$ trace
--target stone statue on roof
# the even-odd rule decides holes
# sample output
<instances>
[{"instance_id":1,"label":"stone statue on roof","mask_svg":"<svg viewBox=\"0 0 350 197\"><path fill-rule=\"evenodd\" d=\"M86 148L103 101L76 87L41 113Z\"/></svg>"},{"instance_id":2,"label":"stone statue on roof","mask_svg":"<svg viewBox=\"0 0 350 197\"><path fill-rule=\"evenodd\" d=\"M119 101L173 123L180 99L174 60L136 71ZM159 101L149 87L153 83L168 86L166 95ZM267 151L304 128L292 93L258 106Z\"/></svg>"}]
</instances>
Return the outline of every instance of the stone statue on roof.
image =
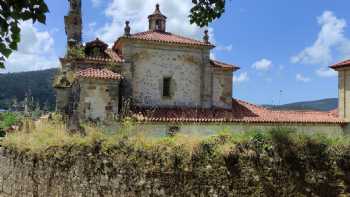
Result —
<instances>
[{"instance_id":1,"label":"stone statue on roof","mask_svg":"<svg viewBox=\"0 0 350 197\"><path fill-rule=\"evenodd\" d=\"M70 12L76 12L81 13L81 0L68 0L70 4Z\"/></svg>"}]
</instances>

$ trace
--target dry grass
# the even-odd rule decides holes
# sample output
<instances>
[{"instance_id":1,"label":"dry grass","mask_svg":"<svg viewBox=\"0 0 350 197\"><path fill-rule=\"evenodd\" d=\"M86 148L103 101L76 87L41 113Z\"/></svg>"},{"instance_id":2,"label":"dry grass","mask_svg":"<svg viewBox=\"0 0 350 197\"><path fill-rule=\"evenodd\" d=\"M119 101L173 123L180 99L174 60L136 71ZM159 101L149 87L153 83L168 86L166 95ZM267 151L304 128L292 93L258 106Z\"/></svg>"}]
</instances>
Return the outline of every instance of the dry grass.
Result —
<instances>
[{"instance_id":1,"label":"dry grass","mask_svg":"<svg viewBox=\"0 0 350 197\"><path fill-rule=\"evenodd\" d=\"M56 121L49 122L43 121L34 123L25 119L23 130L15 133L9 134L1 143L1 145L21 151L35 153L43 153L47 150L52 147L79 146L85 146L94 145L98 142L101 143L103 148L107 149L119 144L122 141L131 145L137 149L150 149L162 147L166 149L171 148L175 149L180 148L190 154L201 144L206 143L210 143L218 139L225 139L224 143L218 143L217 147L218 151L225 154L233 150L236 145L240 143L247 143L259 141L271 144L274 135L284 136L289 138L293 143L301 145L306 142L312 140L318 143L326 144L330 148L336 150L340 150L344 147L350 145L350 138L342 135L335 135L335 136L316 134L309 135L291 131L291 130L279 128L269 132L254 131L240 132L233 132L225 129L214 136L198 136L188 135L181 133L171 137L150 137L144 132L139 131L133 122L129 120L123 122L121 128L114 132L105 132L102 127L88 125L84 125L87 136L73 135L68 133L63 123Z\"/></svg>"},{"instance_id":2,"label":"dry grass","mask_svg":"<svg viewBox=\"0 0 350 197\"><path fill-rule=\"evenodd\" d=\"M121 142L132 144L135 148L144 149L153 148L157 146L179 146L190 152L196 146L202 141L203 137L196 137L179 134L173 137L156 138L147 136L147 134L143 132L137 132L134 124L129 121L123 122L122 127L113 133L106 132L98 127L90 125L85 125L83 126L86 132L86 136L82 136L78 134L70 134L67 130L63 123L43 121L35 123L29 120L24 120L24 126L22 130L14 133L8 134L6 138L1 143L2 146L13 148L20 151L34 153L42 153L52 147L79 146L87 146L96 144L96 142L100 142L103 147L107 149Z\"/></svg>"},{"instance_id":3,"label":"dry grass","mask_svg":"<svg viewBox=\"0 0 350 197\"><path fill-rule=\"evenodd\" d=\"M64 124L53 124L46 122L41 122L36 124L24 123L30 127L25 126L23 130L10 134L3 140L2 145L8 147L16 148L17 150L29 152L38 153L46 150L51 147L60 147L72 145L87 145L97 141L102 141L107 139L107 136L100 131L96 128L86 127L87 135L83 137L77 134L75 135L67 133Z\"/></svg>"}]
</instances>

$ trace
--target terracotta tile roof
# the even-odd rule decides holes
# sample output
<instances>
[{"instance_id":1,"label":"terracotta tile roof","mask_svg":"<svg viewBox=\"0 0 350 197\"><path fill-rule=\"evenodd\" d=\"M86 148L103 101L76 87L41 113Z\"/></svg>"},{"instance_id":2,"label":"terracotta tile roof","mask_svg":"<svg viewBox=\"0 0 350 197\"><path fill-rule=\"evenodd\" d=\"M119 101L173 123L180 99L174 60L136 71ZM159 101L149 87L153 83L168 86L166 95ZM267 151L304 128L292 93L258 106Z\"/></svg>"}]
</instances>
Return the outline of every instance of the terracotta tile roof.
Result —
<instances>
[{"instance_id":1,"label":"terracotta tile roof","mask_svg":"<svg viewBox=\"0 0 350 197\"><path fill-rule=\"evenodd\" d=\"M350 59L348 60L346 60L338 63L331 66L329 67L335 69L346 67L349 67L350 65Z\"/></svg>"},{"instance_id":2,"label":"terracotta tile roof","mask_svg":"<svg viewBox=\"0 0 350 197\"><path fill-rule=\"evenodd\" d=\"M113 72L107 69L102 69L88 68L84 70L82 70L77 72L77 77L82 78L88 78L104 80L118 80L122 79L122 76L120 74L116 73Z\"/></svg>"},{"instance_id":3,"label":"terracotta tile roof","mask_svg":"<svg viewBox=\"0 0 350 197\"><path fill-rule=\"evenodd\" d=\"M123 58L114 51L111 49L106 49L105 52L106 54L103 56L87 56L83 58L79 59L76 59L76 61L81 61L91 63L102 64L100 63L106 64L115 62L116 63L122 63L124 62Z\"/></svg>"},{"instance_id":4,"label":"terracotta tile roof","mask_svg":"<svg viewBox=\"0 0 350 197\"><path fill-rule=\"evenodd\" d=\"M123 57L115 52L115 51L111 49L107 49L106 51L105 49L105 53L107 53L110 57L110 58L114 60L115 62L120 63L124 62Z\"/></svg>"},{"instance_id":5,"label":"terracotta tile roof","mask_svg":"<svg viewBox=\"0 0 350 197\"><path fill-rule=\"evenodd\" d=\"M96 39L90 42L87 42L85 46L85 49L89 49L97 47L102 49L105 50L108 48L108 44L107 44L98 38L96 38Z\"/></svg>"},{"instance_id":6,"label":"terracotta tile roof","mask_svg":"<svg viewBox=\"0 0 350 197\"><path fill-rule=\"evenodd\" d=\"M225 63L215 60L210 60L210 62L214 67L221 68L226 70L226 69L235 71L241 69L237 66Z\"/></svg>"},{"instance_id":7,"label":"terracotta tile roof","mask_svg":"<svg viewBox=\"0 0 350 197\"><path fill-rule=\"evenodd\" d=\"M232 104L233 108L231 110L223 109L212 109L166 108L153 109L139 108L134 109L134 116L138 121L161 122L222 122L228 122L261 123L309 123L332 124L340 124L345 123L342 119L338 118L337 115L331 112L302 111L274 111L239 100L233 99Z\"/></svg>"},{"instance_id":8,"label":"terracotta tile roof","mask_svg":"<svg viewBox=\"0 0 350 197\"><path fill-rule=\"evenodd\" d=\"M159 42L164 43L180 44L185 45L192 45L203 46L214 47L212 44L197 40L177 35L167 32L149 31L145 31L147 32L142 32L130 35L131 36L126 36L120 37L116 43L118 43L119 40L123 38L128 39L142 40Z\"/></svg>"},{"instance_id":9,"label":"terracotta tile roof","mask_svg":"<svg viewBox=\"0 0 350 197\"><path fill-rule=\"evenodd\" d=\"M83 61L88 61L101 62L105 63L112 62L114 61L112 59L108 57L92 56L87 56L81 59Z\"/></svg>"}]
</instances>

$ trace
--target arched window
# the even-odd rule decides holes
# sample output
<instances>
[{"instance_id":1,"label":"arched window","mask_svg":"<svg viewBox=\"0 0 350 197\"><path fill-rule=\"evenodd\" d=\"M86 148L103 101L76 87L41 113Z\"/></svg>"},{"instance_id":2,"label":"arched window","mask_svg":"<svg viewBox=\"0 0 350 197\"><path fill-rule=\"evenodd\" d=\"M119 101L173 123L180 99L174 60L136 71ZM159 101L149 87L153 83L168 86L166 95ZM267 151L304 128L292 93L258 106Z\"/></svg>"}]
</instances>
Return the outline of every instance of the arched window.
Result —
<instances>
[{"instance_id":1,"label":"arched window","mask_svg":"<svg viewBox=\"0 0 350 197\"><path fill-rule=\"evenodd\" d=\"M156 20L156 30L161 30L161 20Z\"/></svg>"},{"instance_id":2,"label":"arched window","mask_svg":"<svg viewBox=\"0 0 350 197\"><path fill-rule=\"evenodd\" d=\"M96 57L101 55L101 49L97 47L95 47L94 49L93 47L92 54L91 55Z\"/></svg>"}]
</instances>

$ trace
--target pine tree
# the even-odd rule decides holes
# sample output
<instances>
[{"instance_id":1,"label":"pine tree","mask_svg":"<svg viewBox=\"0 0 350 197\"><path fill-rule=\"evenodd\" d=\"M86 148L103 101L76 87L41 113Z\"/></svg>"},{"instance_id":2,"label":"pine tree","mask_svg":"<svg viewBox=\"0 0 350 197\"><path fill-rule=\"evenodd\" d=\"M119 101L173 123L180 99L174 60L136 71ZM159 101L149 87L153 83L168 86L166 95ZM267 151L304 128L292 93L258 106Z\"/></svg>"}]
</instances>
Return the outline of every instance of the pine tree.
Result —
<instances>
[{"instance_id":1,"label":"pine tree","mask_svg":"<svg viewBox=\"0 0 350 197\"><path fill-rule=\"evenodd\" d=\"M35 109L35 105L34 98L31 94L31 91L29 90L30 91L25 94L24 105L24 114L27 116L31 116L32 113Z\"/></svg>"},{"instance_id":2,"label":"pine tree","mask_svg":"<svg viewBox=\"0 0 350 197\"><path fill-rule=\"evenodd\" d=\"M19 107L18 101L16 96L15 98L12 99L12 101L10 111L15 112L17 112Z\"/></svg>"},{"instance_id":3,"label":"pine tree","mask_svg":"<svg viewBox=\"0 0 350 197\"><path fill-rule=\"evenodd\" d=\"M48 113L49 111L49 102L47 99L44 104L43 109L44 113Z\"/></svg>"}]
</instances>

